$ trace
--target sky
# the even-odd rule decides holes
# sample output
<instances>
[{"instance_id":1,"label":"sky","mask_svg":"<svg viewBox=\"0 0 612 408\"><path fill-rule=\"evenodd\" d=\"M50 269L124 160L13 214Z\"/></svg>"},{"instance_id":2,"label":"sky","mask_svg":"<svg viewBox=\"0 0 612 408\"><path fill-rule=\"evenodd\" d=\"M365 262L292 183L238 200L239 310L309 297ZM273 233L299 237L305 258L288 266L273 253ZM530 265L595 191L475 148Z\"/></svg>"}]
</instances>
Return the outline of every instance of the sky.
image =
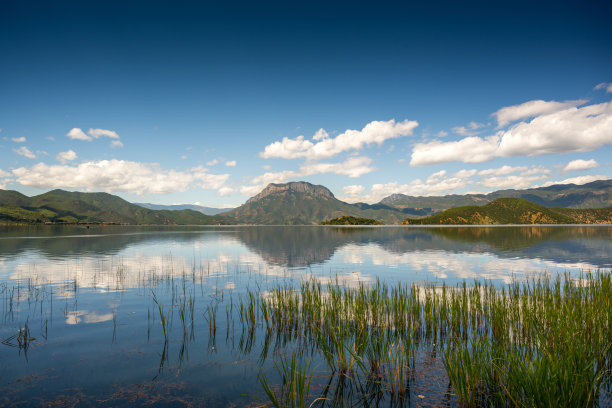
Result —
<instances>
[{"instance_id":1,"label":"sky","mask_svg":"<svg viewBox=\"0 0 612 408\"><path fill-rule=\"evenodd\" d=\"M584 182L612 178L612 8L606 1L500 2L367 2L283 2L32 1L10 0L0 2L0 188L35 195L57 188L75 191L106 191L131 201L164 204L193 203L214 207L238 206L272 182L305 181L326 186L342 201L374 203L391 194L440 195Z\"/></svg>"}]
</instances>

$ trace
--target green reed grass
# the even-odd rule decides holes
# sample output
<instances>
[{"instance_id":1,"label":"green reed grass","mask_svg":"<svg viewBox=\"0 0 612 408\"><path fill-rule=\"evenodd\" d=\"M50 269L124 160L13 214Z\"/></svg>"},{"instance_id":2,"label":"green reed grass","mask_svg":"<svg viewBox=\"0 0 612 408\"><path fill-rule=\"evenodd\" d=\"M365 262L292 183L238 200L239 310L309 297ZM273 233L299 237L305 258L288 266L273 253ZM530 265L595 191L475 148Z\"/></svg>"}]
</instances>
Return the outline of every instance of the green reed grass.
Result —
<instances>
[{"instance_id":1,"label":"green reed grass","mask_svg":"<svg viewBox=\"0 0 612 408\"><path fill-rule=\"evenodd\" d=\"M612 354L612 288L610 273L598 272L575 278L567 274L552 278L542 276L498 289L490 282L476 281L470 285L463 283L455 287L427 285L423 286L399 284L392 286L378 282L370 287L344 288L337 282L325 285L313 280L303 282L298 289L279 286L265 293L250 292L240 303L242 331L252 333L255 326L264 328L266 333L296 344L311 344L327 364L331 376L338 374L352 381L382 385L393 402L405 398L411 370L411 356L419 349L439 350L455 397L461 407L488 406L532 406L536 407L567 406L596 406L602 385L610 382Z\"/></svg>"},{"instance_id":2,"label":"green reed grass","mask_svg":"<svg viewBox=\"0 0 612 408\"><path fill-rule=\"evenodd\" d=\"M310 360L304 361L302 357L296 353L292 353L290 357L283 356L273 362L277 373L280 378L280 387L276 388L270 385L266 375L262 371L258 376L260 383L272 405L277 408L301 408L310 407L309 401L310 397L310 388L314 371L310 369Z\"/></svg>"}]
</instances>

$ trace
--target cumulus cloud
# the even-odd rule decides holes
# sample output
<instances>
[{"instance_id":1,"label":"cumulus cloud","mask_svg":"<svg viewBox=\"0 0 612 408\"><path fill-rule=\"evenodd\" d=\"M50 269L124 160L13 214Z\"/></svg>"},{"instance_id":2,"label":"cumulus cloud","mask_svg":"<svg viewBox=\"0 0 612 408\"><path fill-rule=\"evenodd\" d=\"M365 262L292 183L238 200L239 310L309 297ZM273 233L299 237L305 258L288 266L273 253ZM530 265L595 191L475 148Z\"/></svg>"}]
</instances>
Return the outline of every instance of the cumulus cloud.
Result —
<instances>
[{"instance_id":1,"label":"cumulus cloud","mask_svg":"<svg viewBox=\"0 0 612 408\"><path fill-rule=\"evenodd\" d=\"M610 176L600 175L584 175L586 176L581 176L570 178L564 180L558 181L550 181L541 185L544 187L557 184L573 184L580 185L599 180L607 180L612 178Z\"/></svg>"},{"instance_id":2,"label":"cumulus cloud","mask_svg":"<svg viewBox=\"0 0 612 408\"><path fill-rule=\"evenodd\" d=\"M484 124L472 121L466 126L456 126L451 129L453 132L463 136L472 136L478 133L477 130L485 126Z\"/></svg>"},{"instance_id":3,"label":"cumulus cloud","mask_svg":"<svg viewBox=\"0 0 612 408\"><path fill-rule=\"evenodd\" d=\"M94 139L93 138L84 133L80 128L73 128L65 135L71 139L76 140L91 141Z\"/></svg>"},{"instance_id":4,"label":"cumulus cloud","mask_svg":"<svg viewBox=\"0 0 612 408\"><path fill-rule=\"evenodd\" d=\"M88 132L89 135L95 138L104 137L108 137L114 139L119 139L119 135L114 131L104 129L100 129L98 128L94 129L90 128Z\"/></svg>"},{"instance_id":5,"label":"cumulus cloud","mask_svg":"<svg viewBox=\"0 0 612 408\"><path fill-rule=\"evenodd\" d=\"M30 159L35 159L36 157L36 155L30 151L27 147L23 146L18 149L13 149L14 152L20 155Z\"/></svg>"},{"instance_id":6,"label":"cumulus cloud","mask_svg":"<svg viewBox=\"0 0 612 408\"><path fill-rule=\"evenodd\" d=\"M224 164L228 167L235 167L237 163L236 160L231 160L233 161L228 161Z\"/></svg>"},{"instance_id":7,"label":"cumulus cloud","mask_svg":"<svg viewBox=\"0 0 612 408\"><path fill-rule=\"evenodd\" d=\"M94 138L107 137L116 140L119 144L111 143L111 147L119 147L124 146L117 140L120 138L118 134L114 131L105 129L95 128L90 128L86 134L82 129L78 128L72 128L67 134L66 136L74 140L92 141Z\"/></svg>"},{"instance_id":8,"label":"cumulus cloud","mask_svg":"<svg viewBox=\"0 0 612 408\"><path fill-rule=\"evenodd\" d=\"M579 106L587 102L586 100L578 100L561 102L538 100L532 100L524 103L503 108L492 114L496 119L498 123L498 128L503 127L513 122L545 114L549 114L570 108Z\"/></svg>"},{"instance_id":9,"label":"cumulus cloud","mask_svg":"<svg viewBox=\"0 0 612 408\"><path fill-rule=\"evenodd\" d=\"M425 180L417 179L405 184L394 182L373 185L369 193L365 194L365 189L361 186L348 186L343 189L344 195L342 199L348 202L366 201L371 203L379 201L383 198L396 193L418 196L432 196L452 194L457 190L464 189L469 186L473 190L478 187L484 187L488 190L511 188L515 189L533 187L535 182L540 182L549 177L550 170L540 166L502 166L502 167L478 171L474 169L462 169L449 176L445 170L437 171L428 176Z\"/></svg>"},{"instance_id":10,"label":"cumulus cloud","mask_svg":"<svg viewBox=\"0 0 612 408\"><path fill-rule=\"evenodd\" d=\"M234 189L228 186L224 186L219 189L218 190L219 195L222 196L227 196L233 193Z\"/></svg>"},{"instance_id":11,"label":"cumulus cloud","mask_svg":"<svg viewBox=\"0 0 612 408\"><path fill-rule=\"evenodd\" d=\"M349 129L333 139L321 128L313 137L314 142L301 136L294 139L284 138L265 147L264 151L259 154L261 158L283 158L288 159L305 158L311 160L315 160L332 157L345 151L358 150L373 144L381 145L386 140L404 136L411 135L414 129L418 126L418 122L406 120L400 122L390 121L373 121L369 123L361 130L353 130Z\"/></svg>"},{"instance_id":12,"label":"cumulus cloud","mask_svg":"<svg viewBox=\"0 0 612 408\"><path fill-rule=\"evenodd\" d=\"M565 172L581 170L586 170L594 168L599 167L599 163L593 159L588 160L578 159L569 162L564 168L563 171Z\"/></svg>"},{"instance_id":13,"label":"cumulus cloud","mask_svg":"<svg viewBox=\"0 0 612 408\"><path fill-rule=\"evenodd\" d=\"M0 170L0 178L5 178L10 176L11 174L7 172L2 170L1 168Z\"/></svg>"},{"instance_id":14,"label":"cumulus cloud","mask_svg":"<svg viewBox=\"0 0 612 408\"><path fill-rule=\"evenodd\" d=\"M77 158L77 154L72 150L69 150L65 152L60 152L55 158L63 164L69 161L75 160Z\"/></svg>"},{"instance_id":15,"label":"cumulus cloud","mask_svg":"<svg viewBox=\"0 0 612 408\"><path fill-rule=\"evenodd\" d=\"M474 163L487 161L497 157L524 156L535 156L556 153L562 153L581 152L593 150L608 144L612 144L612 102L580 107L573 107L538 116L529 122L522 122L505 131L499 131L496 135L485 137L469 137L456 141L447 142L435 141L427 143L419 143L414 146L410 164L416 166L455 161Z\"/></svg>"},{"instance_id":16,"label":"cumulus cloud","mask_svg":"<svg viewBox=\"0 0 612 408\"><path fill-rule=\"evenodd\" d=\"M110 143L110 147L113 148L119 148L123 147L123 143L119 140L114 140Z\"/></svg>"},{"instance_id":17,"label":"cumulus cloud","mask_svg":"<svg viewBox=\"0 0 612 408\"><path fill-rule=\"evenodd\" d=\"M500 176L526 170L529 168L526 166L511 166L505 165L498 168L492 168L483 170L477 173L482 176L489 176L493 175L496 176Z\"/></svg>"},{"instance_id":18,"label":"cumulus cloud","mask_svg":"<svg viewBox=\"0 0 612 408\"><path fill-rule=\"evenodd\" d=\"M332 174L345 175L351 178L356 178L375 170L370 165L372 160L365 156L356 156L349 158L343 162L335 163L314 163L308 162L302 165L298 171L287 170L276 172L267 172L254 178L249 182L254 185L240 187L240 192L245 195L253 195L257 193L270 183L281 183L317 174L332 173Z\"/></svg>"},{"instance_id":19,"label":"cumulus cloud","mask_svg":"<svg viewBox=\"0 0 612 408\"><path fill-rule=\"evenodd\" d=\"M16 181L22 185L39 188L65 188L95 190L111 192L126 192L139 195L146 194L166 194L185 191L195 186L205 189L220 190L229 178L229 174L210 174L204 167L200 166L183 171L170 170L162 169L157 163L146 163L118 160L87 161L76 165L50 165L39 163L31 167L23 167L13 170L13 175L17 177Z\"/></svg>"},{"instance_id":20,"label":"cumulus cloud","mask_svg":"<svg viewBox=\"0 0 612 408\"><path fill-rule=\"evenodd\" d=\"M505 189L509 188L516 189L522 189L532 187L533 183L537 181L547 177L546 175L529 175L519 174L521 175L497 176L484 178L478 183L488 188L497 189Z\"/></svg>"},{"instance_id":21,"label":"cumulus cloud","mask_svg":"<svg viewBox=\"0 0 612 408\"><path fill-rule=\"evenodd\" d=\"M362 194L365 190L364 186L360 185L349 185L342 188L343 193L349 196L357 196Z\"/></svg>"},{"instance_id":22,"label":"cumulus cloud","mask_svg":"<svg viewBox=\"0 0 612 408\"><path fill-rule=\"evenodd\" d=\"M466 170L468 169L463 169L458 171L452 176L459 178L469 178L474 176L478 171L475 169Z\"/></svg>"},{"instance_id":23,"label":"cumulus cloud","mask_svg":"<svg viewBox=\"0 0 612 408\"><path fill-rule=\"evenodd\" d=\"M218 160L216 159L214 159L206 163L209 166L213 166L217 164L218 164Z\"/></svg>"},{"instance_id":24,"label":"cumulus cloud","mask_svg":"<svg viewBox=\"0 0 612 408\"><path fill-rule=\"evenodd\" d=\"M14 138L11 138L12 141L16 143L24 143L26 142L26 138L24 137L18 137Z\"/></svg>"},{"instance_id":25,"label":"cumulus cloud","mask_svg":"<svg viewBox=\"0 0 612 408\"><path fill-rule=\"evenodd\" d=\"M593 88L596 90L600 90L605 89L607 93L612 93L612 83L600 83Z\"/></svg>"}]
</instances>

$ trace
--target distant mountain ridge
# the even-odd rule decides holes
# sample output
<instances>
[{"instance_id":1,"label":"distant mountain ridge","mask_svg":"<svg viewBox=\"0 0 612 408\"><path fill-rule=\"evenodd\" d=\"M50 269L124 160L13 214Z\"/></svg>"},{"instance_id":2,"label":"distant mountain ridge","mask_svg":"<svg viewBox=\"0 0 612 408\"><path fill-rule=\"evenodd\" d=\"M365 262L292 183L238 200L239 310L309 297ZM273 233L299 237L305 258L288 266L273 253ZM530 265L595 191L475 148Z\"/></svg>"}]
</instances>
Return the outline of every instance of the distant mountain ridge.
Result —
<instances>
[{"instance_id":1,"label":"distant mountain ridge","mask_svg":"<svg viewBox=\"0 0 612 408\"><path fill-rule=\"evenodd\" d=\"M519 190L509 189L496 191L486 194L475 194L436 196L410 196L402 194L393 194L381 200L380 203L397 208L429 208L436 212L455 207L470 205L483 205L493 201L498 198L520 198L547 207L592 208L600 208L612 206L612 180L599 180L581 185L569 184L560 184L542 187Z\"/></svg>"},{"instance_id":2,"label":"distant mountain ridge","mask_svg":"<svg viewBox=\"0 0 612 408\"><path fill-rule=\"evenodd\" d=\"M206 215L216 215L228 211L232 210L234 208L220 208L210 207L193 204L164 205L160 204L144 203L133 203L134 204L146 208L154 210L169 210L173 211L180 210L192 210L200 212Z\"/></svg>"},{"instance_id":3,"label":"distant mountain ridge","mask_svg":"<svg viewBox=\"0 0 612 408\"><path fill-rule=\"evenodd\" d=\"M412 225L485 225L508 224L612 224L612 207L597 209L572 209L560 207L545 207L520 198L499 198L483 206L463 206L449 209L435 215L418 219L407 219L402 223Z\"/></svg>"},{"instance_id":4,"label":"distant mountain ridge","mask_svg":"<svg viewBox=\"0 0 612 408\"><path fill-rule=\"evenodd\" d=\"M469 205L477 209L499 198L519 198L546 208L563 206L572 208L554 208L556 216L564 216L587 223L594 219L607 219L606 211L593 214L580 213L579 209L612 207L612 180L601 180L581 185L561 185L521 190L501 190L486 194L451 195L440 197L414 197L395 193L375 204L357 203L350 204L337 199L328 188L301 181L282 184L270 184L258 194L252 197L239 207L212 215L206 215L201 212L179 206L158 206L165 209L151 209L127 202L119 197L105 193L84 193L55 190L33 197L28 197L16 191L0 190L0 222L17 223L64 222L105 222L135 224L158 224L167 225L186 224L203 225L218 224L311 225L341 217L369 218L388 224L399 224L408 217L416 218L431 215L447 209Z\"/></svg>"},{"instance_id":5,"label":"distant mountain ridge","mask_svg":"<svg viewBox=\"0 0 612 408\"><path fill-rule=\"evenodd\" d=\"M224 221L192 210L171 211L165 210L151 210L128 202L116 196L106 193L93 193L71 192L57 189L37 196L29 197L15 191L0 190L0 222L23 223L33 223L56 222L63 223L94 222L140 224L159 224L164 225L187 224L216 224Z\"/></svg>"}]
</instances>

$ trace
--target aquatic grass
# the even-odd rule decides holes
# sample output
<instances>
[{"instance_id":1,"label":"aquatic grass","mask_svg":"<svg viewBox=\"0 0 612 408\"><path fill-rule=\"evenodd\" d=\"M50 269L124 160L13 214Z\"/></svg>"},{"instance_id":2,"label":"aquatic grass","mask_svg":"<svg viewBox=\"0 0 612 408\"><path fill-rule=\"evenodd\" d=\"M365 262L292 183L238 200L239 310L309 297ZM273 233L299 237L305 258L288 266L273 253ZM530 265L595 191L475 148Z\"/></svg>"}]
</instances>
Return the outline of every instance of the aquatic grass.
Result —
<instances>
[{"instance_id":1,"label":"aquatic grass","mask_svg":"<svg viewBox=\"0 0 612 408\"><path fill-rule=\"evenodd\" d=\"M304 361L302 357L294 352L290 357L282 356L278 360L274 360L274 364L276 371L280 378L280 387L277 389L270 385L266 375L261 371L258 376L259 381L271 404L277 408L303 408L310 407L315 401L309 403L310 395L310 389L314 370L310 370L310 360Z\"/></svg>"},{"instance_id":2,"label":"aquatic grass","mask_svg":"<svg viewBox=\"0 0 612 408\"><path fill-rule=\"evenodd\" d=\"M254 327L261 327L266 333L265 349L269 347L270 334L276 333L277 341L311 344L326 363L331 377L336 374L352 383L367 384L378 395L383 388L392 402L407 398L412 356L419 349L441 350L443 363L458 403L463 407L486 405L501 406L595 406L602 385L610 383L612 292L609 273L597 272L574 278L568 274L551 277L543 275L520 282L516 281L500 289L486 281L465 282L455 287L427 285L388 284L377 282L372 286L342 287L336 280L323 285L317 280L303 281L298 288L279 286L264 293L250 291L240 304L242 328L254 335ZM338 379L335 387L345 387Z\"/></svg>"}]
</instances>

